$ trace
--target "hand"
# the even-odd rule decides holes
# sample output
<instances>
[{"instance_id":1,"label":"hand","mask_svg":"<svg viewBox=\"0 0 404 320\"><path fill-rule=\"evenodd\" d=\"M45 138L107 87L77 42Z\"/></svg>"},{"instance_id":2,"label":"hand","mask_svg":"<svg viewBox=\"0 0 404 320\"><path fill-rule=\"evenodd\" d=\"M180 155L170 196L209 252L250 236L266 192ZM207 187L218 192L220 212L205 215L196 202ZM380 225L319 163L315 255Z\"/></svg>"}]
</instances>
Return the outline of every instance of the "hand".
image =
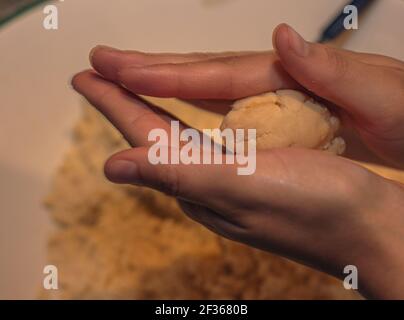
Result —
<instances>
[{"instance_id":1,"label":"hand","mask_svg":"<svg viewBox=\"0 0 404 320\"><path fill-rule=\"evenodd\" d=\"M357 130L369 147L386 159L402 164L403 133L398 124L403 122L403 113L400 109L400 82L386 83L398 77L401 62L388 58L342 51L315 44L300 45L307 54L298 56L288 43L298 45L296 38L289 38L294 32L283 24L274 32L274 42L277 52L174 55L176 54L146 54L99 48L92 52L92 63L97 72L89 71L78 74L73 80L73 86L112 122L135 148L121 152L111 157L105 165L106 176L114 182L140 184L161 190L178 198L185 212L192 218L225 237L280 254L340 277L345 265L355 264L359 271L359 287L362 293L370 297L401 297L403 285L400 275L404 267L403 246L404 217L402 210L404 203L404 186L378 176L346 159L311 150L293 149L279 149L257 153L257 172L251 176L238 176L234 165L150 165L146 154L150 143L147 139L148 132L155 127L169 131L170 116L154 112L157 109L119 86L124 86L134 93L158 96L176 96L225 113L233 99L283 88L305 88L338 105L343 115ZM374 89L382 76L384 80L380 88ZM379 104L383 99L389 102L387 106ZM351 69L350 64L363 69ZM339 65L346 66L340 72Z\"/></svg>"}]
</instances>

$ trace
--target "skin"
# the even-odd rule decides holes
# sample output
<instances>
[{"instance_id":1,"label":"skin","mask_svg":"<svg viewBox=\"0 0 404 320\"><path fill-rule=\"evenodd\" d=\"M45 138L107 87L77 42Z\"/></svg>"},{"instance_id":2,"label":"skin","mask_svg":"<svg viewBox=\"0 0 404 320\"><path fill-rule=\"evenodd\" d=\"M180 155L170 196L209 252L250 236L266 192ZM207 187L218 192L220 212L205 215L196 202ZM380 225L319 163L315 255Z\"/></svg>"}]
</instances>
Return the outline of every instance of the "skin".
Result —
<instances>
[{"instance_id":1,"label":"skin","mask_svg":"<svg viewBox=\"0 0 404 320\"><path fill-rule=\"evenodd\" d=\"M169 194L177 198L185 213L211 230L230 239L273 252L343 279L343 270L346 265L354 265L358 268L360 293L369 298L404 298L404 185L374 174L346 158L338 157L319 151L294 148L257 152L257 172L250 176L238 176L234 165L153 165L148 162L147 151L151 144L147 138L148 132L156 127L169 131L171 118L137 96L141 94L160 97L176 97L191 102L200 107L225 114L235 99L275 90L290 88L304 90L325 101L341 116L344 125L363 150L362 154L397 167L404 167L404 63L389 57L341 50L324 45L307 42L289 26L282 24L275 29L273 35L274 52L245 52L173 54L151 54L134 51L123 51L100 46L93 49L90 55L93 70L82 71L73 78L73 87L84 96L121 131L133 148L115 154L105 163L105 175L113 182L148 186Z\"/></svg>"}]
</instances>

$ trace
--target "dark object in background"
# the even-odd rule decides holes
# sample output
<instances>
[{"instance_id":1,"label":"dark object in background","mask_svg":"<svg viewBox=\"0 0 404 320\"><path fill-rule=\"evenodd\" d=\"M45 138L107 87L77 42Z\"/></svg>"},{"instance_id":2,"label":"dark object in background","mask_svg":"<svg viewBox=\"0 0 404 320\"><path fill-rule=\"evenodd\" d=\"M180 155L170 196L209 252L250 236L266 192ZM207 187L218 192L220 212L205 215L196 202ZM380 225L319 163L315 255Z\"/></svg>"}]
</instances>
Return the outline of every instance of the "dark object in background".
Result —
<instances>
[{"instance_id":1,"label":"dark object in background","mask_svg":"<svg viewBox=\"0 0 404 320\"><path fill-rule=\"evenodd\" d=\"M15 17L23 13L37 5L46 1L48 0L0 0L0 26L1 26L6 23L13 19Z\"/></svg>"},{"instance_id":2,"label":"dark object in background","mask_svg":"<svg viewBox=\"0 0 404 320\"><path fill-rule=\"evenodd\" d=\"M318 42L322 43L327 42L334 39L338 36L345 31L344 24L343 25L344 20L347 15L343 11L343 7L340 13L332 20L322 32ZM374 0L352 0L348 5L352 5L357 7L359 16L372 2L373 4Z\"/></svg>"}]
</instances>

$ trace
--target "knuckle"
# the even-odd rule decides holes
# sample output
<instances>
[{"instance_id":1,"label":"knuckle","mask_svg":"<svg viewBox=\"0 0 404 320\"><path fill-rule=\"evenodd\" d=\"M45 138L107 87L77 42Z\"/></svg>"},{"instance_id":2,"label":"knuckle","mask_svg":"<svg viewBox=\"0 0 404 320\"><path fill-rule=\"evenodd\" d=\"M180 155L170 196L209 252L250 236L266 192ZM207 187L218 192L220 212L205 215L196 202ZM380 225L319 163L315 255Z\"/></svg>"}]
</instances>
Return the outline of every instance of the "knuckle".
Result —
<instances>
[{"instance_id":1,"label":"knuckle","mask_svg":"<svg viewBox=\"0 0 404 320\"><path fill-rule=\"evenodd\" d=\"M340 210L354 211L358 208L363 208L369 204L376 195L369 196L375 188L374 188L377 184L378 180L377 176L365 168L358 165L353 167L349 166L344 169L345 173L338 176L334 181L334 186L332 192L328 191L326 194L328 195L329 199L333 201L335 208L340 208Z\"/></svg>"},{"instance_id":2,"label":"knuckle","mask_svg":"<svg viewBox=\"0 0 404 320\"><path fill-rule=\"evenodd\" d=\"M225 223L226 224L222 225L220 229L221 235L231 240L247 243L254 233L256 229L256 225L255 228L253 228L242 226L237 225L239 224Z\"/></svg>"},{"instance_id":3,"label":"knuckle","mask_svg":"<svg viewBox=\"0 0 404 320\"><path fill-rule=\"evenodd\" d=\"M108 102L116 98L117 95L121 93L121 89L118 87L114 86L105 90L99 97L99 102L102 104L108 104Z\"/></svg>"},{"instance_id":4,"label":"knuckle","mask_svg":"<svg viewBox=\"0 0 404 320\"><path fill-rule=\"evenodd\" d=\"M178 172L176 168L175 168L173 164L172 166L168 166L162 170L160 172L160 176L158 180L159 185L158 189L169 195L174 197L178 197L180 193L180 184Z\"/></svg>"},{"instance_id":5,"label":"knuckle","mask_svg":"<svg viewBox=\"0 0 404 320\"><path fill-rule=\"evenodd\" d=\"M153 112L149 111L146 111L142 113L133 117L128 118L128 125L131 127L136 127L139 122L141 121L154 120L156 116Z\"/></svg>"},{"instance_id":6,"label":"knuckle","mask_svg":"<svg viewBox=\"0 0 404 320\"><path fill-rule=\"evenodd\" d=\"M347 59L343 56L337 52L338 51L334 49L326 46L324 47L327 58L327 60L329 64L333 69L333 74L336 79L344 79L348 76L349 68L349 63Z\"/></svg>"},{"instance_id":7,"label":"knuckle","mask_svg":"<svg viewBox=\"0 0 404 320\"><path fill-rule=\"evenodd\" d=\"M239 89L238 82L239 76L237 73L237 69L238 61L237 57L226 57L215 59L212 63L212 69L216 70L217 76L220 80L221 85L219 87L216 97L218 99L229 99L234 100L238 99L240 94Z\"/></svg>"}]
</instances>

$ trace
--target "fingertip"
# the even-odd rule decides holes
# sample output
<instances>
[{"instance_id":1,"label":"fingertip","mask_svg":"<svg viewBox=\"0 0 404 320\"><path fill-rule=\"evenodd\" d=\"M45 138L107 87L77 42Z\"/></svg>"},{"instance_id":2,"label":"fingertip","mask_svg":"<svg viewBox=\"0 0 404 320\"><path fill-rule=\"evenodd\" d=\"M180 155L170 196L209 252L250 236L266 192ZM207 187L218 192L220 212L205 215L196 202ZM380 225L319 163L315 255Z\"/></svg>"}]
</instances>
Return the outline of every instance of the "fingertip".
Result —
<instances>
[{"instance_id":1,"label":"fingertip","mask_svg":"<svg viewBox=\"0 0 404 320\"><path fill-rule=\"evenodd\" d=\"M71 79L70 82L71 87L75 90L77 91L77 85L78 81L79 73L75 74L74 74Z\"/></svg>"},{"instance_id":2,"label":"fingertip","mask_svg":"<svg viewBox=\"0 0 404 320\"><path fill-rule=\"evenodd\" d=\"M100 48L100 46L96 45L98 46L93 47L90 52L89 55L89 59L90 63L94 68L93 63L93 58L95 54Z\"/></svg>"},{"instance_id":3,"label":"fingertip","mask_svg":"<svg viewBox=\"0 0 404 320\"><path fill-rule=\"evenodd\" d=\"M70 84L74 90L79 91L83 82L87 78L91 75L94 74L94 71L90 70L85 70L83 71L82 71L73 75L70 81Z\"/></svg>"},{"instance_id":4,"label":"fingertip","mask_svg":"<svg viewBox=\"0 0 404 320\"><path fill-rule=\"evenodd\" d=\"M89 60L92 67L98 72L102 74L107 78L113 80L116 72L117 66L117 59L121 56L122 52L121 50L111 47L103 45L98 45L91 50L89 54Z\"/></svg>"},{"instance_id":5,"label":"fingertip","mask_svg":"<svg viewBox=\"0 0 404 320\"><path fill-rule=\"evenodd\" d=\"M124 150L117 153L113 155L105 162L104 167L104 174L107 179L112 182L117 183L128 183L140 185L140 167L144 166L144 162L147 157L148 147L139 147L137 148Z\"/></svg>"},{"instance_id":6,"label":"fingertip","mask_svg":"<svg viewBox=\"0 0 404 320\"><path fill-rule=\"evenodd\" d=\"M106 163L104 167L104 173L108 180L115 183L138 183L138 169L136 163L126 160L111 160Z\"/></svg>"},{"instance_id":7,"label":"fingertip","mask_svg":"<svg viewBox=\"0 0 404 320\"><path fill-rule=\"evenodd\" d=\"M95 53L102 52L120 52L120 50L116 48L105 45L96 45L96 46L92 48L89 54L90 61L92 59L95 54Z\"/></svg>"},{"instance_id":8,"label":"fingertip","mask_svg":"<svg viewBox=\"0 0 404 320\"><path fill-rule=\"evenodd\" d=\"M93 47L90 52L89 55L89 60L91 65L93 65L94 61L94 58L99 54L105 52L110 52L119 51L116 49L108 46L102 45L98 45L94 47Z\"/></svg>"},{"instance_id":9,"label":"fingertip","mask_svg":"<svg viewBox=\"0 0 404 320\"><path fill-rule=\"evenodd\" d=\"M306 58L310 53L310 44L295 30L290 26L286 24L281 24L275 29L273 38L274 46L278 54L281 59L285 59Z\"/></svg>"},{"instance_id":10,"label":"fingertip","mask_svg":"<svg viewBox=\"0 0 404 320\"><path fill-rule=\"evenodd\" d=\"M288 30L289 26L285 23L281 23L274 29L272 37L272 42L274 50L278 52L282 49L287 48L288 44Z\"/></svg>"}]
</instances>

